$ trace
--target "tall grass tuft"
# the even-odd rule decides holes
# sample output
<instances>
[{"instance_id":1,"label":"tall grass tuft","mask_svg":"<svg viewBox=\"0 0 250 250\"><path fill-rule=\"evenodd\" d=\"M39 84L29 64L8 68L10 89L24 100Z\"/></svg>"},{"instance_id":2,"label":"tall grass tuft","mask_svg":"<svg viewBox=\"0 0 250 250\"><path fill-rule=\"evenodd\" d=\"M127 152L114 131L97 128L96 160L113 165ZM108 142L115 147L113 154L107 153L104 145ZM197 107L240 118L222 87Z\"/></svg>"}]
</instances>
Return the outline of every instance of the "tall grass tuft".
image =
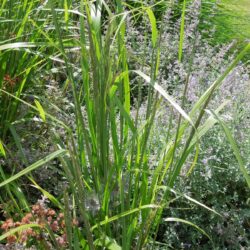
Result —
<instances>
[{"instance_id":1,"label":"tall grass tuft","mask_svg":"<svg viewBox=\"0 0 250 250\"><path fill-rule=\"evenodd\" d=\"M42 59L38 59L42 49L49 62L55 62L54 54L66 79L63 87L73 99L75 130L45 112L41 104L37 102L30 106L39 113L44 123L48 121L64 128L66 137L62 138L59 132L54 132L53 137L57 151L3 181L0 186L5 186L58 156L68 184L63 191L66 231L69 249L142 249L153 243L163 216L163 212L173 200L175 184L188 158L196 151L192 166L193 169L198 154L199 140L215 123L224 104L207 117L205 112L212 97L223 81L250 48L249 43L212 85L202 94L188 114L184 108L186 91L189 83L188 76L180 105L157 81L159 72L160 55L162 28L163 23L157 23L153 9L158 5L142 5L133 8L121 0L111 1L59 1L49 0L39 9L38 1L26 1L26 8L19 7L21 11L25 11L20 27L16 29L18 40L6 40L0 44L1 60L4 69L0 75L1 89L1 103L6 104L2 111L0 125L5 126L0 135L4 141L9 123L13 122L17 108L17 103L22 102L22 93L32 70L36 70ZM144 39L151 41L151 58L147 66L139 68L132 68L129 63L127 18L135 18L143 14L142 29L146 30ZM167 103L178 117L178 123L166 128L166 144L155 166L151 165L149 145L154 122L160 106L163 102ZM24 68L9 73L11 81L20 74L22 80L19 88L6 89L7 63L14 59L14 54L20 58L15 66ZM183 47L184 42L186 1L183 2L177 58L181 62L185 54ZM132 87L130 78L137 77L139 93L136 105L131 103ZM167 222L181 222L192 226L205 235L209 237L200 227L180 218L163 218ZM0 12L10 15L12 1L3 1ZM28 19L28 14L39 10L44 18L42 26L39 19ZM145 122L139 122L139 110L146 99ZM229 132L222 123L239 159L240 154ZM243 162L239 160L243 174L249 185L249 177L244 169ZM31 47L35 46L31 54L21 51L21 47ZM215 213L216 212L195 200L189 199L196 204ZM23 35L24 27L36 29L29 34ZM72 225L71 219L76 217L79 222L79 227ZM147 97L142 99L142 89L146 85ZM53 232L48 232L58 248ZM7 28L11 29L10 25L5 24ZM18 21L18 14L14 21ZM174 118L170 116L169 121Z\"/></svg>"}]
</instances>

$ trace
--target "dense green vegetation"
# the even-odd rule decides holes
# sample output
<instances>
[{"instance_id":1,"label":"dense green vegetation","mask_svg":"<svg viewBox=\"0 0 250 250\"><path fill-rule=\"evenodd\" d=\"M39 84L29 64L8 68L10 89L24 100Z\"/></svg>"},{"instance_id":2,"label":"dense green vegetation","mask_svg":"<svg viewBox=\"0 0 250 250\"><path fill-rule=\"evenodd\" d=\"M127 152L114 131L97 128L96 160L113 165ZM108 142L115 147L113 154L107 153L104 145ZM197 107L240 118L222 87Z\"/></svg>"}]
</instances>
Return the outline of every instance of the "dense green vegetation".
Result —
<instances>
[{"instance_id":1,"label":"dense green vegetation","mask_svg":"<svg viewBox=\"0 0 250 250\"><path fill-rule=\"evenodd\" d=\"M218 4L214 1L186 0L139 1L39 0L1 0L0 5L0 230L0 248L9 249L111 249L247 249L250 243L249 189L250 185L250 87L249 56L250 51L248 14L250 9L249 2L242 0L237 2L225 0Z\"/></svg>"},{"instance_id":2,"label":"dense green vegetation","mask_svg":"<svg viewBox=\"0 0 250 250\"><path fill-rule=\"evenodd\" d=\"M221 41L226 41L232 39L241 39L241 40L250 38L250 2L246 0L223 0L220 5L218 12L217 25L219 26L218 29L218 35Z\"/></svg>"}]
</instances>

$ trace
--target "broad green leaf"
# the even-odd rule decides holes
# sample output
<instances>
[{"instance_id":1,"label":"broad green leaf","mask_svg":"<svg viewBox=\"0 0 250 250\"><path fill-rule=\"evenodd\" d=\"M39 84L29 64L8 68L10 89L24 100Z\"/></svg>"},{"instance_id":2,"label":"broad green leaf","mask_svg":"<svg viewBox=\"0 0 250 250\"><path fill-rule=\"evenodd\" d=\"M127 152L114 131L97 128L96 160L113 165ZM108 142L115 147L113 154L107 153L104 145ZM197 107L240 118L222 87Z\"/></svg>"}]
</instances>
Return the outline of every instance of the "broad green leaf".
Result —
<instances>
[{"instance_id":1,"label":"broad green leaf","mask_svg":"<svg viewBox=\"0 0 250 250\"><path fill-rule=\"evenodd\" d=\"M150 22L152 31L152 43L153 47L156 47L157 40L158 36L158 32L157 27L156 20L155 16L153 12L150 8L147 8L146 11L149 17Z\"/></svg>"},{"instance_id":2,"label":"broad green leaf","mask_svg":"<svg viewBox=\"0 0 250 250\"><path fill-rule=\"evenodd\" d=\"M1 183L0 182L0 187L1 187L19 178L24 175L25 175L41 166L55 158L64 154L68 151L67 150L61 149L54 152L49 155L38 161L26 168L21 171L15 175L7 179Z\"/></svg>"},{"instance_id":3,"label":"broad green leaf","mask_svg":"<svg viewBox=\"0 0 250 250\"><path fill-rule=\"evenodd\" d=\"M39 112L39 114L42 120L45 122L46 120L45 112L42 106L38 100L35 100L35 103L37 108Z\"/></svg>"}]
</instances>

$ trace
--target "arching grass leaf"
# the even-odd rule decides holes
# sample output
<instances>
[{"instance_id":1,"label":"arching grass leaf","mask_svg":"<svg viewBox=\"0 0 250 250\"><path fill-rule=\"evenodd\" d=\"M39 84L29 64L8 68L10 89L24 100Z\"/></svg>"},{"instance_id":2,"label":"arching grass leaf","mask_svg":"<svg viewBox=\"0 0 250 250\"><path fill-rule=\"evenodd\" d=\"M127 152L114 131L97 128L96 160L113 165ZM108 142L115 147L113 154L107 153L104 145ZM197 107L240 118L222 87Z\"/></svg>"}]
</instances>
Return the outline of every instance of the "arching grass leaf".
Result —
<instances>
[{"instance_id":1,"label":"arching grass leaf","mask_svg":"<svg viewBox=\"0 0 250 250\"><path fill-rule=\"evenodd\" d=\"M68 151L64 149L61 149L54 152L49 155L38 161L26 168L19 172L15 175L9 178L1 183L0 182L0 187L1 187L21 177L22 176L27 174L41 166L55 158L64 154Z\"/></svg>"}]
</instances>

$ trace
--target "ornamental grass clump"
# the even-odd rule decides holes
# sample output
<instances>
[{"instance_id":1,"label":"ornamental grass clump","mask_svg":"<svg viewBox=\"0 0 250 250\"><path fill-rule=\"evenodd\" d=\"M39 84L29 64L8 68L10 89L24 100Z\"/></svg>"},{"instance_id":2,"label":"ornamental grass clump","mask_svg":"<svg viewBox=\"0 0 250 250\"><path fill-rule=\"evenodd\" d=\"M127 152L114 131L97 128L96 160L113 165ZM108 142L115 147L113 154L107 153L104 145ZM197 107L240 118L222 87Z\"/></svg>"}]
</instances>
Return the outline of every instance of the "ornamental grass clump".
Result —
<instances>
[{"instance_id":1,"label":"ornamental grass clump","mask_svg":"<svg viewBox=\"0 0 250 250\"><path fill-rule=\"evenodd\" d=\"M187 109L186 102L196 46L189 54L186 41L195 44L194 38L185 33L188 2L183 0L180 19L177 23L178 31L175 35L175 53L169 62L174 61L174 70L170 67L164 72L163 64L167 33L164 28L164 23L156 20L154 10L162 2L149 4L141 3L135 7L121 0L113 2L80 0L80 3L76 1L60 1L48 0L38 9L43 12L46 18L46 25L40 27L38 20L31 21L39 35L39 43L35 40L35 50L42 44L50 55L47 59L55 63L52 72L63 73L61 85L65 94L70 99L74 112L74 122L65 122L48 113L38 100L34 105L28 103L18 96L1 89L6 96L26 105L41 116L39 121L61 130L51 129L51 136L55 145L56 151L39 160L0 182L0 187L9 187L14 181L26 175L33 183L55 206L64 211L65 230L59 237L66 237L68 249L142 249L151 245L155 247L159 229L161 223L183 223L192 227L209 239L212 239L201 227L186 219L168 216L165 210L171 210L170 205L181 196L190 202L219 216L218 212L185 194L180 193L176 185L185 166L184 176L189 177L196 165L200 139L217 123L223 127L239 164L241 173L250 187L250 180L237 145L224 121L219 116L226 103L220 103L211 111L207 110L214 95L230 72L235 68L250 48L249 44L238 54L228 64L212 81L205 85L196 100L192 100ZM59 160L58 166L65 176L66 181L60 195L56 197L38 185L29 173L56 158ZM165 141L156 159L152 159L150 142L154 132L153 127L163 104L171 110L167 118L164 137ZM51 215L52 227L46 226L54 248L61 249L57 240L58 226ZM133 26L140 26L138 40L142 41L142 45L138 45L130 36L128 23L133 25L134 20L141 20ZM196 32L197 26L195 21L188 32ZM166 3L166 10L171 10L172 0ZM3 46L0 50L11 50L11 44ZM76 226L72 222L72 216L80 223ZM28 47L33 44L33 40L22 45ZM181 90L176 97L174 93L177 87ZM9 235L5 233L0 240L6 239ZM170 84L166 80L173 73ZM54 105L58 112L64 109ZM143 117L139 116L142 109ZM21 231L21 226L15 229Z\"/></svg>"}]
</instances>

